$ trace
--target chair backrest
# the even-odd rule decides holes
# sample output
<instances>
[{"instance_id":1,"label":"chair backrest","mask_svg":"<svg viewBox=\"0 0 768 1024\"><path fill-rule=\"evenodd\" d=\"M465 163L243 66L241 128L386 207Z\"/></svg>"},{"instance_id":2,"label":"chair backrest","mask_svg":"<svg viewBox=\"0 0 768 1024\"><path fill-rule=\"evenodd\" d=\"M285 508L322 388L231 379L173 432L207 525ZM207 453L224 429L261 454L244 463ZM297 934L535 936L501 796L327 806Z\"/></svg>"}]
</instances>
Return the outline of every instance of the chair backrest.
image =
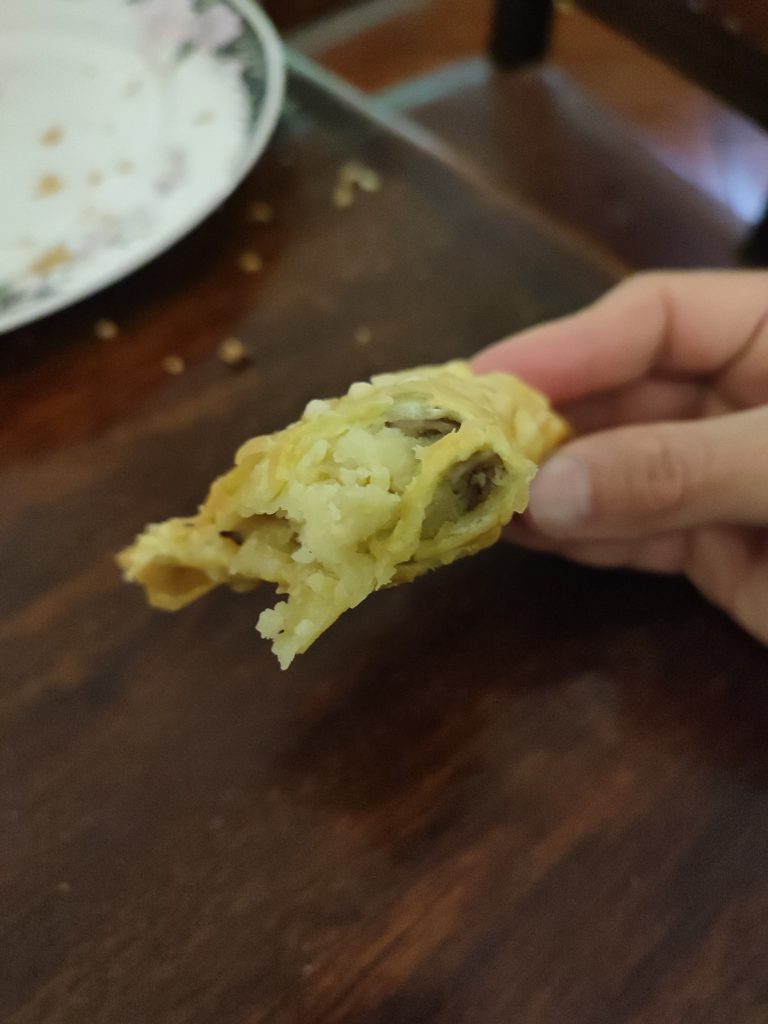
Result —
<instances>
[{"instance_id":1,"label":"chair backrest","mask_svg":"<svg viewBox=\"0 0 768 1024\"><path fill-rule=\"evenodd\" d=\"M768 50L768 8L763 0L689 0L689 5L698 12L719 20L728 31L737 35L742 34L755 45Z\"/></svg>"},{"instance_id":2,"label":"chair backrest","mask_svg":"<svg viewBox=\"0 0 768 1024\"><path fill-rule=\"evenodd\" d=\"M764 127L768 129L768 0L574 0L577 6L630 38ZM499 63L514 66L544 57L552 16L553 0L496 0L496 14L490 50Z\"/></svg>"},{"instance_id":3,"label":"chair backrest","mask_svg":"<svg viewBox=\"0 0 768 1024\"><path fill-rule=\"evenodd\" d=\"M620 31L768 129L768 4L763 0L577 0L581 8Z\"/></svg>"}]
</instances>

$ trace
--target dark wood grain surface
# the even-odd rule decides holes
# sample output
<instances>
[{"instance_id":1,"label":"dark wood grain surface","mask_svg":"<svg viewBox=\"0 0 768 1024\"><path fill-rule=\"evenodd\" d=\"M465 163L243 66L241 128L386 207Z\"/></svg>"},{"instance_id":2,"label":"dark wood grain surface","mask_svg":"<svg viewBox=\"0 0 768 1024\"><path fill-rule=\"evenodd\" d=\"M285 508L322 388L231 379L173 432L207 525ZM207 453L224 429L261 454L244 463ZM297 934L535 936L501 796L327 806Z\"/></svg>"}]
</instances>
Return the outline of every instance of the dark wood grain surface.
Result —
<instances>
[{"instance_id":1,"label":"dark wood grain surface","mask_svg":"<svg viewBox=\"0 0 768 1024\"><path fill-rule=\"evenodd\" d=\"M760 1024L768 1019L768 744L768 656L681 583L585 571L504 546L364 603L283 675L251 626L270 596L217 593L175 617L155 612L118 579L112 555L145 521L191 510L243 437L283 425L311 395L331 394L372 371L467 353L508 330L577 307L607 287L611 274L523 212L502 203L308 80L293 75L288 115L268 155L227 206L175 250L115 288L55 318L1 339L0 522L0 1021L9 1024L250 1024L258 1022L629 1024L668 1022ZM340 211L330 201L338 166L354 156L380 171L383 189ZM249 343L254 363L237 373L216 358L218 343L233 334ZM274 204L274 226L245 223L253 199ZM266 268L251 276L235 266L242 250L262 252ZM100 341L91 329L101 316L118 322L119 337ZM185 358L187 369L174 378L161 365L169 353ZM354 340L360 326L371 328L367 346Z\"/></svg>"}]
</instances>

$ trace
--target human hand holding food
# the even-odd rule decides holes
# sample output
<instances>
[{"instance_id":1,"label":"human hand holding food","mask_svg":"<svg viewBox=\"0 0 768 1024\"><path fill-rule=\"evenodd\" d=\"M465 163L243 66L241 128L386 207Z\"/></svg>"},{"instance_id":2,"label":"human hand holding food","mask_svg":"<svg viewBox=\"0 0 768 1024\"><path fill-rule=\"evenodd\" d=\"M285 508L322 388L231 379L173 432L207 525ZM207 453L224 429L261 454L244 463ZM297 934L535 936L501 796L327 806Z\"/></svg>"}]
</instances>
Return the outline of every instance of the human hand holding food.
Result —
<instances>
[{"instance_id":1,"label":"human hand holding food","mask_svg":"<svg viewBox=\"0 0 768 1024\"><path fill-rule=\"evenodd\" d=\"M665 573L685 573L701 591L761 640L768 642L768 271L652 273L631 278L584 311L511 337L480 353L471 364L477 372L506 371L544 391L575 428L578 435L544 464L533 484L528 512L508 527L508 536L530 546L557 552L590 565L630 567Z\"/></svg>"}]
</instances>

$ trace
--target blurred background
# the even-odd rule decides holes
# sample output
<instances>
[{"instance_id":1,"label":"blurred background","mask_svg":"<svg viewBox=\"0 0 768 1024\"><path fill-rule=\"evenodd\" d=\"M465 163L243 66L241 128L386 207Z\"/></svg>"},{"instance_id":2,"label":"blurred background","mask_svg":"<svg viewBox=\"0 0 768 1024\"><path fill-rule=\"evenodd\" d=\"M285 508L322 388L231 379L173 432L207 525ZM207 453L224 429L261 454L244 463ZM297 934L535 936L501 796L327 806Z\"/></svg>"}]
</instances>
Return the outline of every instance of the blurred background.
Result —
<instances>
[{"instance_id":1,"label":"blurred background","mask_svg":"<svg viewBox=\"0 0 768 1024\"><path fill-rule=\"evenodd\" d=\"M490 0L273 0L265 5L291 45L376 98L384 109L398 111L419 122L500 187L537 208L631 266L730 264L748 227L761 219L768 199L768 138L755 122L678 72L630 39L570 3L557 5L544 62L494 75L487 52L494 5ZM768 5L762 0L668 0L669 11L681 6L758 51L768 44ZM665 41L674 58L676 25L663 26L672 41ZM638 0L616 0L615 9L642 7ZM520 9L533 6L529 0L521 0Z\"/></svg>"}]
</instances>

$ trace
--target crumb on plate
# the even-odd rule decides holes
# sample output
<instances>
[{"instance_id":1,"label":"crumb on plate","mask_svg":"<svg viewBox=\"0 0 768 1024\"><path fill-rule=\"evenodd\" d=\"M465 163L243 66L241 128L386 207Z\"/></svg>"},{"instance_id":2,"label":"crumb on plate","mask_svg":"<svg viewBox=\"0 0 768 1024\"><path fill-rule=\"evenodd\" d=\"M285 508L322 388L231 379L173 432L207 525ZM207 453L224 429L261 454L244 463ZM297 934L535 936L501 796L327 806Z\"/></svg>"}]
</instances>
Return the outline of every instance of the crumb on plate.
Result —
<instances>
[{"instance_id":1,"label":"crumb on plate","mask_svg":"<svg viewBox=\"0 0 768 1024\"><path fill-rule=\"evenodd\" d=\"M52 126L43 133L40 138L40 142L44 145L49 146L54 146L61 142L63 135L61 128L57 126Z\"/></svg>"},{"instance_id":2,"label":"crumb on plate","mask_svg":"<svg viewBox=\"0 0 768 1024\"><path fill-rule=\"evenodd\" d=\"M73 252L65 245L59 245L46 250L29 265L28 269L30 273L41 276L45 276L57 267L71 263L74 258Z\"/></svg>"},{"instance_id":3,"label":"crumb on plate","mask_svg":"<svg viewBox=\"0 0 768 1024\"><path fill-rule=\"evenodd\" d=\"M36 192L38 196L48 196L53 195L59 192L63 189L63 181L58 175L50 173L44 175L39 179Z\"/></svg>"}]
</instances>

